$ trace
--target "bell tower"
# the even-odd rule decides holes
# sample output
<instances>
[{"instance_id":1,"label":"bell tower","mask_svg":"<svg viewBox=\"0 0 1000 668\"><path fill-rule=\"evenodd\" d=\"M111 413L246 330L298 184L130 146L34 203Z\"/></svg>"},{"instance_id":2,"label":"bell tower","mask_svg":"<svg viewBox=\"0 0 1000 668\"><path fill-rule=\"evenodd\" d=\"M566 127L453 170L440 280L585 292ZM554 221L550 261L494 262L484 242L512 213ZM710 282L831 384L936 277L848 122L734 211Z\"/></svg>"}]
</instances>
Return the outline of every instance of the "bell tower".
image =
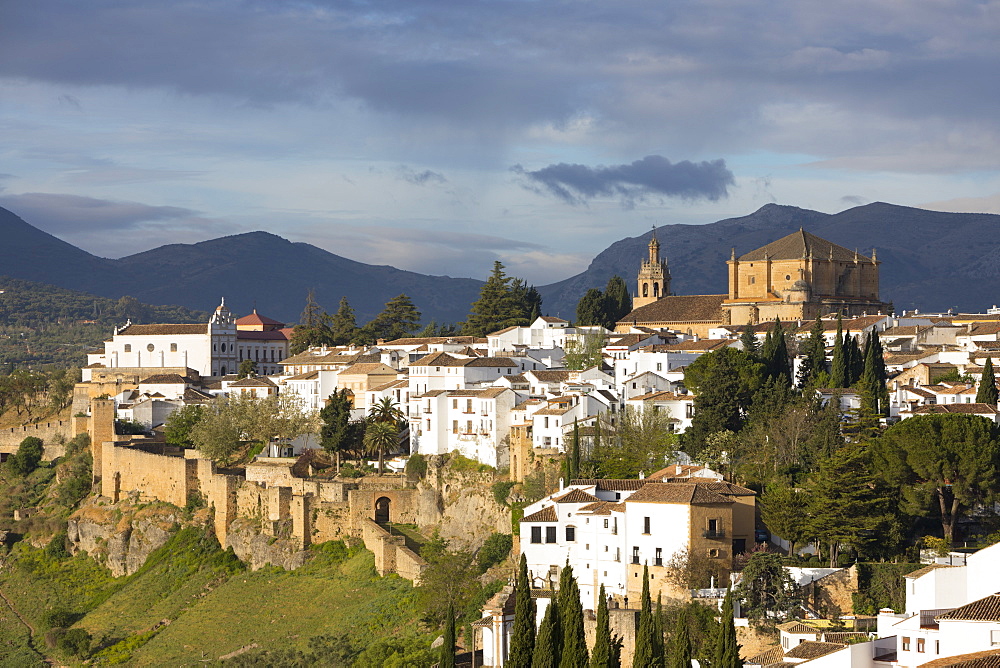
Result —
<instances>
[{"instance_id":1,"label":"bell tower","mask_svg":"<svg viewBox=\"0 0 1000 668\"><path fill-rule=\"evenodd\" d=\"M652 303L663 297L670 295L670 284L671 278L666 259L660 257L660 245L656 236L655 225L648 248L648 256L641 264L637 278L637 291L633 299L633 309Z\"/></svg>"}]
</instances>

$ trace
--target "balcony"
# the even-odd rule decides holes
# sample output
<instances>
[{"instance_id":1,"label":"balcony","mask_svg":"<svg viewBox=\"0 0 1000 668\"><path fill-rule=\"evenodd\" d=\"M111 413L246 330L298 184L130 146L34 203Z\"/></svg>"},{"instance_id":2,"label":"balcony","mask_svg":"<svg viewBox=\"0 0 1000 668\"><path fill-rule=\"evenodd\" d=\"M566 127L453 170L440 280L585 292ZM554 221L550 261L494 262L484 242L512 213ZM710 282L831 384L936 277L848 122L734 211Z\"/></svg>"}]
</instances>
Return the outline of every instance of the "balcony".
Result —
<instances>
[{"instance_id":1,"label":"balcony","mask_svg":"<svg viewBox=\"0 0 1000 668\"><path fill-rule=\"evenodd\" d=\"M702 532L702 537L710 539L725 539L726 535L725 531L721 529L717 529L715 530L707 530Z\"/></svg>"}]
</instances>

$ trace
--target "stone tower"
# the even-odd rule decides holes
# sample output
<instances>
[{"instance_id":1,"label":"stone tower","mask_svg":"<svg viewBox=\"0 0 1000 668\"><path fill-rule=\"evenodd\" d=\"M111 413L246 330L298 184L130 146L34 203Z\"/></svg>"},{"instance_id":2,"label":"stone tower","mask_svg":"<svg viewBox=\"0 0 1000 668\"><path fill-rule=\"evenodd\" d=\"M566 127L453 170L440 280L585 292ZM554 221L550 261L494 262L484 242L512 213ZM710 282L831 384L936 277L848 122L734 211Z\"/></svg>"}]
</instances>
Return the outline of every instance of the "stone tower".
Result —
<instances>
[{"instance_id":1,"label":"stone tower","mask_svg":"<svg viewBox=\"0 0 1000 668\"><path fill-rule=\"evenodd\" d=\"M633 309L652 303L663 297L670 295L670 284L671 278L666 259L660 259L660 246L654 229L648 248L648 258L643 261L639 270L637 278L637 291L633 300Z\"/></svg>"}]
</instances>

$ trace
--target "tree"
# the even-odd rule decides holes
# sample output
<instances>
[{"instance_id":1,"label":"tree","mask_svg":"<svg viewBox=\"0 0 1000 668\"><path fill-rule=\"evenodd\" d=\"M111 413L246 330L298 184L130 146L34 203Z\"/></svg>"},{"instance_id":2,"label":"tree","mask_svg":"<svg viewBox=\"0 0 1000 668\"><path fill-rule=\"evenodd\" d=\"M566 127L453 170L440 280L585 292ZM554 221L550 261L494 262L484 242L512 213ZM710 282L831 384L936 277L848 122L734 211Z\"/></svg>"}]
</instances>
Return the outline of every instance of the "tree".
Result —
<instances>
[{"instance_id":1,"label":"tree","mask_svg":"<svg viewBox=\"0 0 1000 668\"><path fill-rule=\"evenodd\" d=\"M193 448L192 431L194 427L200 420L204 412L204 406L196 404L189 404L170 414L164 425L164 438L168 444L183 448Z\"/></svg>"},{"instance_id":2,"label":"tree","mask_svg":"<svg viewBox=\"0 0 1000 668\"><path fill-rule=\"evenodd\" d=\"M600 330L578 329L575 335L567 338L564 349L565 353L564 364L566 368L574 370L582 370L602 365L603 358L604 332Z\"/></svg>"},{"instance_id":3,"label":"tree","mask_svg":"<svg viewBox=\"0 0 1000 668\"><path fill-rule=\"evenodd\" d=\"M448 549L448 542L436 535L421 548L421 556L429 563L421 575L421 583L416 589L416 603L424 622L436 628L447 622L450 606L454 609L465 610L482 588L478 580L479 571L473 553L464 551Z\"/></svg>"},{"instance_id":4,"label":"tree","mask_svg":"<svg viewBox=\"0 0 1000 668\"><path fill-rule=\"evenodd\" d=\"M640 612L632 664L633 668L648 668L655 665L659 657L662 663L662 654L658 657L656 652L656 625L652 608L650 595L648 565L644 565L643 574L643 584L640 602Z\"/></svg>"},{"instance_id":5,"label":"tree","mask_svg":"<svg viewBox=\"0 0 1000 668\"><path fill-rule=\"evenodd\" d=\"M726 593L720 617L720 627L716 639L715 650L711 664L712 668L742 668L742 662L739 655L740 646L737 641L734 616L733 599L734 592L730 589Z\"/></svg>"},{"instance_id":6,"label":"tree","mask_svg":"<svg viewBox=\"0 0 1000 668\"><path fill-rule=\"evenodd\" d=\"M934 505L939 513L944 538L952 543L958 522L967 510L979 504L990 502L996 497L998 490L997 478L1000 455L997 438L997 426L984 417L962 414L928 414L902 420L885 431L873 446L874 467L899 494L901 510L910 514L931 517Z\"/></svg>"},{"instance_id":7,"label":"tree","mask_svg":"<svg viewBox=\"0 0 1000 668\"><path fill-rule=\"evenodd\" d=\"M454 609L452 603L449 602L448 607L443 638L438 664L438 668L455 668L455 648L456 634Z\"/></svg>"},{"instance_id":8,"label":"tree","mask_svg":"<svg viewBox=\"0 0 1000 668\"><path fill-rule=\"evenodd\" d=\"M752 625L772 629L776 620L784 620L799 603L798 591L782 565L780 555L768 552L756 552L750 558L742 573L742 577L733 594L741 599L742 603L741 609ZM725 607L724 607L722 636L728 635ZM728 624L732 623L732 605L730 600L729 620ZM738 649L735 653L735 661L739 660ZM719 641L728 646L729 640ZM731 643L736 643L734 633ZM720 665L735 665L724 662Z\"/></svg>"},{"instance_id":9,"label":"tree","mask_svg":"<svg viewBox=\"0 0 1000 668\"><path fill-rule=\"evenodd\" d=\"M672 430L672 419L667 411L658 411L649 405L637 410L629 405L620 413L616 425L607 423L599 427L600 443L595 434L595 443L589 463L597 470L599 477L612 478L635 478L642 471L654 471L662 468L665 456L675 451L676 437Z\"/></svg>"},{"instance_id":10,"label":"tree","mask_svg":"<svg viewBox=\"0 0 1000 668\"><path fill-rule=\"evenodd\" d=\"M538 629L532 661L532 668L559 668L562 650L562 639L561 622L557 597L552 597Z\"/></svg>"},{"instance_id":11,"label":"tree","mask_svg":"<svg viewBox=\"0 0 1000 668\"><path fill-rule=\"evenodd\" d=\"M632 310L632 303L627 286L622 277L616 274L609 278L604 291L604 311L605 319L604 326L611 331L619 321Z\"/></svg>"},{"instance_id":12,"label":"tree","mask_svg":"<svg viewBox=\"0 0 1000 668\"><path fill-rule=\"evenodd\" d=\"M593 326L597 325L604 326L606 321L605 306L605 298L601 290L594 288L590 288L581 298L578 303L576 309L576 326Z\"/></svg>"},{"instance_id":13,"label":"tree","mask_svg":"<svg viewBox=\"0 0 1000 668\"><path fill-rule=\"evenodd\" d=\"M384 309L371 321L363 327L359 335L367 341L373 343L381 338L387 341L410 336L419 329L421 315L407 295L401 294L386 302Z\"/></svg>"},{"instance_id":14,"label":"tree","mask_svg":"<svg viewBox=\"0 0 1000 668\"><path fill-rule=\"evenodd\" d=\"M535 644L535 605L531 595L527 569L526 557L522 552L518 572L515 593L515 615L511 635L509 655L505 663L510 668L530 668Z\"/></svg>"},{"instance_id":15,"label":"tree","mask_svg":"<svg viewBox=\"0 0 1000 668\"><path fill-rule=\"evenodd\" d=\"M731 347L726 347L702 355L685 369L685 385L695 393L694 405L695 411L691 426L684 436L684 450L696 457L710 434L725 430L737 432L743 427L746 412L756 391L764 380L765 366L748 353Z\"/></svg>"},{"instance_id":16,"label":"tree","mask_svg":"<svg viewBox=\"0 0 1000 668\"><path fill-rule=\"evenodd\" d=\"M765 488L759 499L758 505L764 525L774 534L789 542L788 555L795 555L795 546L803 541L809 533L808 519L802 511L807 502L807 494L798 490L788 483L771 483Z\"/></svg>"},{"instance_id":17,"label":"tree","mask_svg":"<svg viewBox=\"0 0 1000 668\"><path fill-rule=\"evenodd\" d=\"M329 324L329 317L323 309L316 303L314 290L310 289L307 293L305 308L300 316L300 322L294 327L289 349L290 354L295 355L313 346L334 345L333 337Z\"/></svg>"},{"instance_id":18,"label":"tree","mask_svg":"<svg viewBox=\"0 0 1000 668\"><path fill-rule=\"evenodd\" d=\"M342 452L355 450L359 447L365 431L362 423L350 420L352 405L352 401L346 388L342 388L333 392L329 397L325 407L319 411L319 416L321 421L320 432L320 445L329 453L336 454L338 473L340 466L340 457Z\"/></svg>"},{"instance_id":19,"label":"tree","mask_svg":"<svg viewBox=\"0 0 1000 668\"><path fill-rule=\"evenodd\" d=\"M791 372L785 333L780 321L776 318L760 355L762 360L766 367L766 372L769 377L781 379L791 382Z\"/></svg>"},{"instance_id":20,"label":"tree","mask_svg":"<svg viewBox=\"0 0 1000 668\"><path fill-rule=\"evenodd\" d=\"M998 391L991 357L987 356L984 364L979 386L976 397L976 402L996 406L998 402Z\"/></svg>"},{"instance_id":21,"label":"tree","mask_svg":"<svg viewBox=\"0 0 1000 668\"><path fill-rule=\"evenodd\" d=\"M42 440L36 437L30 436L22 440L15 455L9 459L8 464L9 468L13 474L25 477L37 469L43 455L43 444Z\"/></svg>"},{"instance_id":22,"label":"tree","mask_svg":"<svg viewBox=\"0 0 1000 668\"><path fill-rule=\"evenodd\" d=\"M598 607L596 615L595 641L590 657L589 668L617 668L620 664L620 656L621 640L611 634L607 599L603 583L600 588Z\"/></svg>"},{"instance_id":23,"label":"tree","mask_svg":"<svg viewBox=\"0 0 1000 668\"><path fill-rule=\"evenodd\" d=\"M825 360L826 354L823 323L818 316L812 326L809 337L801 348L803 355L799 368L797 383L799 388L813 387L820 374L825 371L826 362Z\"/></svg>"},{"instance_id":24,"label":"tree","mask_svg":"<svg viewBox=\"0 0 1000 668\"><path fill-rule=\"evenodd\" d=\"M365 445L369 452L378 452L379 474L384 473L384 452L394 450L398 443L398 428L395 422L390 422L370 421L365 431L364 440Z\"/></svg>"},{"instance_id":25,"label":"tree","mask_svg":"<svg viewBox=\"0 0 1000 668\"><path fill-rule=\"evenodd\" d=\"M330 318L329 327L333 345L345 345L351 342L356 335L358 328L356 322L354 309L350 305L346 297L341 298L337 312Z\"/></svg>"},{"instance_id":26,"label":"tree","mask_svg":"<svg viewBox=\"0 0 1000 668\"><path fill-rule=\"evenodd\" d=\"M535 321L541 314L542 297L538 290L533 286L529 287L523 279L511 279L510 290L514 302L522 315L529 324Z\"/></svg>"},{"instance_id":27,"label":"tree","mask_svg":"<svg viewBox=\"0 0 1000 668\"><path fill-rule=\"evenodd\" d=\"M479 299L473 303L463 331L467 335L483 337L492 332L511 326L527 325L530 312L525 312L527 299L519 300L512 289L512 279L505 274L503 264L496 260L491 274L481 289Z\"/></svg>"},{"instance_id":28,"label":"tree","mask_svg":"<svg viewBox=\"0 0 1000 668\"><path fill-rule=\"evenodd\" d=\"M668 664L669 668L691 668L691 662L693 657L689 629L688 615L685 608L678 617L671 636L670 647L668 658Z\"/></svg>"},{"instance_id":29,"label":"tree","mask_svg":"<svg viewBox=\"0 0 1000 668\"><path fill-rule=\"evenodd\" d=\"M586 668L588 661L588 655L584 629L583 610L580 598L580 591L571 566L567 563L561 571L558 598L562 636L562 650L559 664L561 668Z\"/></svg>"},{"instance_id":30,"label":"tree","mask_svg":"<svg viewBox=\"0 0 1000 668\"><path fill-rule=\"evenodd\" d=\"M255 361L248 358L241 361L238 368L237 374L239 379L255 376L257 375L257 365Z\"/></svg>"},{"instance_id":31,"label":"tree","mask_svg":"<svg viewBox=\"0 0 1000 668\"><path fill-rule=\"evenodd\" d=\"M571 474L569 480L580 478L581 453L580 442L580 434L578 420L574 418L574 423L572 437L572 441L569 460L571 464L570 472Z\"/></svg>"},{"instance_id":32,"label":"tree","mask_svg":"<svg viewBox=\"0 0 1000 668\"><path fill-rule=\"evenodd\" d=\"M891 519L889 494L885 484L874 475L865 444L847 445L824 461L811 483L808 506L808 532L813 537L827 542L830 547L830 568L836 568L840 545L852 546L858 554L876 539L886 541L890 533L887 529Z\"/></svg>"},{"instance_id":33,"label":"tree","mask_svg":"<svg viewBox=\"0 0 1000 668\"><path fill-rule=\"evenodd\" d=\"M742 350L752 355L756 355L759 351L760 345L756 335L755 327L752 325L747 325L741 334L740 339Z\"/></svg>"},{"instance_id":34,"label":"tree","mask_svg":"<svg viewBox=\"0 0 1000 668\"><path fill-rule=\"evenodd\" d=\"M842 315L838 314L837 323L837 328L832 355L831 368L831 388L845 388L850 386L849 378L850 374L849 367L849 351L845 350L846 337L843 333L842 320Z\"/></svg>"}]
</instances>

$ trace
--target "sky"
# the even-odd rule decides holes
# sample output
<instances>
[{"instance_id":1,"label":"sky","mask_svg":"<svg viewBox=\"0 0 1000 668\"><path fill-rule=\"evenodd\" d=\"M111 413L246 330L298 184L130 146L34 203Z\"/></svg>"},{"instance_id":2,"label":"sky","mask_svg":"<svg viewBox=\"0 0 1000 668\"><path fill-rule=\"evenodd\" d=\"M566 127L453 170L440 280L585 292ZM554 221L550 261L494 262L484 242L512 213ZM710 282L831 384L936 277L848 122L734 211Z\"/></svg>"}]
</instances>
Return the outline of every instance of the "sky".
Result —
<instances>
[{"instance_id":1,"label":"sky","mask_svg":"<svg viewBox=\"0 0 1000 668\"><path fill-rule=\"evenodd\" d=\"M498 258L512 274L540 286L579 273L608 244L668 223L700 224L750 213L771 202L833 213L875 200L939 210L1000 213L1000 1L918 0L695 0L691 1L393 0L370 2L191 0L0 0L0 204L49 233L102 257L120 257L169 243L189 243L260 229L361 261L439 275L485 278Z\"/></svg>"}]
</instances>

